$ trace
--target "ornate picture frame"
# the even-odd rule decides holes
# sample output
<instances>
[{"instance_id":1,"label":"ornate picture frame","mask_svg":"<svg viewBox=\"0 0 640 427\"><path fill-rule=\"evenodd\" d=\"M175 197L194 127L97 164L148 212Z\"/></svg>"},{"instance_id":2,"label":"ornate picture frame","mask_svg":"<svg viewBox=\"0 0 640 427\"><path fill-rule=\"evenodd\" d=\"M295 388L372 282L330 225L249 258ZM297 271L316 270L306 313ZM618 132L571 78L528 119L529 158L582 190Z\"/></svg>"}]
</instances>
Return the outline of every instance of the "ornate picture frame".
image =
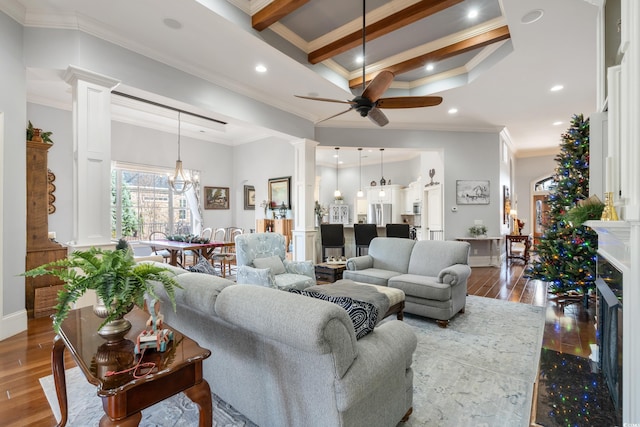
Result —
<instances>
[{"instance_id":1,"label":"ornate picture frame","mask_svg":"<svg viewBox=\"0 0 640 427\"><path fill-rule=\"evenodd\" d=\"M509 217L511 208L510 191L508 186L507 185L503 185L503 224L509 224Z\"/></svg>"},{"instance_id":2,"label":"ornate picture frame","mask_svg":"<svg viewBox=\"0 0 640 427\"><path fill-rule=\"evenodd\" d=\"M254 186L250 185L244 185L244 209L247 210L255 210L255 190Z\"/></svg>"},{"instance_id":3,"label":"ornate picture frame","mask_svg":"<svg viewBox=\"0 0 640 427\"><path fill-rule=\"evenodd\" d=\"M204 209L229 209L230 204L229 201L229 187L210 187L204 186Z\"/></svg>"},{"instance_id":4,"label":"ornate picture frame","mask_svg":"<svg viewBox=\"0 0 640 427\"><path fill-rule=\"evenodd\" d=\"M456 203L460 205L490 204L490 181L486 180L456 180Z\"/></svg>"},{"instance_id":5,"label":"ornate picture frame","mask_svg":"<svg viewBox=\"0 0 640 427\"><path fill-rule=\"evenodd\" d=\"M283 203L287 209L291 209L291 176L287 176L289 177L272 178L268 180L268 195L271 206L276 208L281 207Z\"/></svg>"}]
</instances>

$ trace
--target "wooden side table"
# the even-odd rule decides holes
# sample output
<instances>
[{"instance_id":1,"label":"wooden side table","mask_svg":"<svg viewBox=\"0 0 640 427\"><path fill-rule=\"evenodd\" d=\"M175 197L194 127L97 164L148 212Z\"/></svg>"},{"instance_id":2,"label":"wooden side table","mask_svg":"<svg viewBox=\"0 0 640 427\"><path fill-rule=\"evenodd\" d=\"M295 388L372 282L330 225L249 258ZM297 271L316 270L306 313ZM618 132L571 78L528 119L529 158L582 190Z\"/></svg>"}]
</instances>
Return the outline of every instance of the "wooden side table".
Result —
<instances>
[{"instance_id":1,"label":"wooden side table","mask_svg":"<svg viewBox=\"0 0 640 427\"><path fill-rule=\"evenodd\" d=\"M527 235L506 235L505 239L506 251L506 258L508 262L511 259L521 259L527 264L529 260L529 252L531 245L531 238ZM523 250L514 250L513 245L515 243L519 243L523 245Z\"/></svg>"},{"instance_id":2,"label":"wooden side table","mask_svg":"<svg viewBox=\"0 0 640 427\"><path fill-rule=\"evenodd\" d=\"M142 410L180 392L184 392L198 407L200 412L199 427L212 426L212 399L209 385L202 376L202 361L210 356L210 351L202 348L194 341L174 329L174 339L165 352L148 351L144 355L144 362L152 362L156 365L143 378L133 378L133 371L109 376L105 375L109 371L119 372L134 366L137 361L134 352L134 343L138 334L144 329L149 314L137 308L125 316L132 324L132 328L123 341L115 344L109 344L96 333L102 320L93 313L92 307L86 307L72 311L61 325L60 332L54 339L51 362L57 397L60 405L61 420L58 426L62 427L66 425L68 414L65 373L64 368L64 349L68 349L88 381L97 386L97 394L101 399L105 413L100 422L100 426L137 426L141 419Z\"/></svg>"}]
</instances>

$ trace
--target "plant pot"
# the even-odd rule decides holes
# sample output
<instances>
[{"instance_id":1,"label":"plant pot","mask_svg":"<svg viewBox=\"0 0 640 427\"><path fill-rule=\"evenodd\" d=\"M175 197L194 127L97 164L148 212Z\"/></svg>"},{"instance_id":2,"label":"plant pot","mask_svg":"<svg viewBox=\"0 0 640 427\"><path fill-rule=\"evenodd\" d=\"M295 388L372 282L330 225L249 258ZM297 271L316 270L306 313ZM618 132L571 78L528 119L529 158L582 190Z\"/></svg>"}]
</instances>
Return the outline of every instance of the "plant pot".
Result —
<instances>
[{"instance_id":1,"label":"plant pot","mask_svg":"<svg viewBox=\"0 0 640 427\"><path fill-rule=\"evenodd\" d=\"M102 326L98 331L98 333L102 338L106 339L108 343L115 343L123 340L128 331L131 329L131 323L123 317L111 321ZM94 314L101 318L107 318L109 313L106 306L100 297L93 308ZM133 310L133 306L132 304L127 312Z\"/></svg>"}]
</instances>

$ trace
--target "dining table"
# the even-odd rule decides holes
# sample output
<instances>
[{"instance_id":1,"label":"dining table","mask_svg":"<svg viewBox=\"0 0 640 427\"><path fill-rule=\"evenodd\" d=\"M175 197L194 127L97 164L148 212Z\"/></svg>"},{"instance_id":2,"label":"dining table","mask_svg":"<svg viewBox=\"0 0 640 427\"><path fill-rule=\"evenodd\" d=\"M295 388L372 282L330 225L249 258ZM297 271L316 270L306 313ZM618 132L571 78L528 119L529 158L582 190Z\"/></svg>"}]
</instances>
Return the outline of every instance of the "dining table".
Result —
<instances>
[{"instance_id":1,"label":"dining table","mask_svg":"<svg viewBox=\"0 0 640 427\"><path fill-rule=\"evenodd\" d=\"M143 240L139 241L140 244L149 245L153 250L164 249L170 252L169 263L174 266L180 265L179 260L180 254L190 250L199 254L207 259L211 259L215 252L215 248L229 248L235 247L235 243L226 241L214 240L204 243L195 243L162 239L157 240Z\"/></svg>"}]
</instances>

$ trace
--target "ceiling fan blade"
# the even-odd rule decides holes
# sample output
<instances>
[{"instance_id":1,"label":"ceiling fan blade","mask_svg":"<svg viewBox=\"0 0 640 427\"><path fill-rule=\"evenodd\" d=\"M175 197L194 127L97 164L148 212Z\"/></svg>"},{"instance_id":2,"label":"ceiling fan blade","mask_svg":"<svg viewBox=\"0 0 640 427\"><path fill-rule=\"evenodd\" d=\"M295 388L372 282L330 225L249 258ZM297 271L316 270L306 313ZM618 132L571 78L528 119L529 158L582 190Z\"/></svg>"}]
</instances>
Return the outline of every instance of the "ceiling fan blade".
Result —
<instances>
[{"instance_id":1,"label":"ceiling fan blade","mask_svg":"<svg viewBox=\"0 0 640 427\"><path fill-rule=\"evenodd\" d=\"M396 97L382 98L377 101L377 108L412 108L427 107L439 105L442 101L442 97L434 96L415 96L411 97Z\"/></svg>"},{"instance_id":2,"label":"ceiling fan blade","mask_svg":"<svg viewBox=\"0 0 640 427\"><path fill-rule=\"evenodd\" d=\"M348 104L355 105L355 101L343 100L339 100L326 98L312 97L306 96L294 95L295 97L312 100L328 102L343 103Z\"/></svg>"},{"instance_id":3,"label":"ceiling fan blade","mask_svg":"<svg viewBox=\"0 0 640 427\"><path fill-rule=\"evenodd\" d=\"M315 123L317 124L328 120L338 116L346 113L352 110L354 108L350 108L346 110L331 116L321 120Z\"/></svg>"},{"instance_id":4,"label":"ceiling fan blade","mask_svg":"<svg viewBox=\"0 0 640 427\"><path fill-rule=\"evenodd\" d=\"M375 77L369 84L364 91L361 96L367 98L372 102L376 102L384 93L389 87L393 81L394 77L393 73L387 70L383 70L375 76Z\"/></svg>"},{"instance_id":5,"label":"ceiling fan blade","mask_svg":"<svg viewBox=\"0 0 640 427\"><path fill-rule=\"evenodd\" d=\"M385 114L377 108L372 108L368 113L367 115L372 122L381 127L382 127L389 123L389 121Z\"/></svg>"}]
</instances>

